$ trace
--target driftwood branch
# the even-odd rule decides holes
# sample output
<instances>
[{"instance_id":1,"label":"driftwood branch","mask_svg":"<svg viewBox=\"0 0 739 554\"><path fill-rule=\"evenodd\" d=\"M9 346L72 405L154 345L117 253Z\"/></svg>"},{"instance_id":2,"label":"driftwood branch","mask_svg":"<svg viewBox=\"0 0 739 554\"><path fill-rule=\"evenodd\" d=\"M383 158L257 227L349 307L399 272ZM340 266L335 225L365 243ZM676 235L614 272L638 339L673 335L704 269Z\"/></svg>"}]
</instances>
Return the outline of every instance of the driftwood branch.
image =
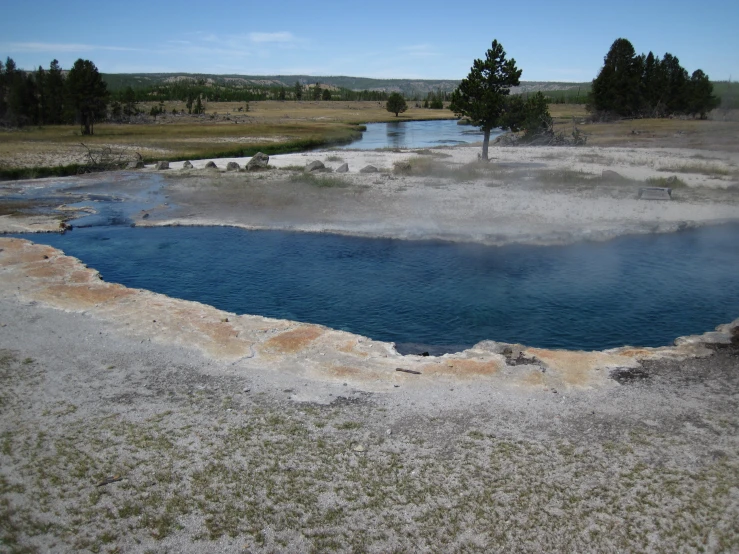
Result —
<instances>
[{"instance_id":1,"label":"driftwood branch","mask_svg":"<svg viewBox=\"0 0 739 554\"><path fill-rule=\"evenodd\" d=\"M79 144L86 150L85 157L85 162L78 171L78 173L87 173L120 169L124 168L131 162L136 162L142 160L141 155L133 151L130 147L125 147L114 149L108 146L97 148L81 143Z\"/></svg>"}]
</instances>

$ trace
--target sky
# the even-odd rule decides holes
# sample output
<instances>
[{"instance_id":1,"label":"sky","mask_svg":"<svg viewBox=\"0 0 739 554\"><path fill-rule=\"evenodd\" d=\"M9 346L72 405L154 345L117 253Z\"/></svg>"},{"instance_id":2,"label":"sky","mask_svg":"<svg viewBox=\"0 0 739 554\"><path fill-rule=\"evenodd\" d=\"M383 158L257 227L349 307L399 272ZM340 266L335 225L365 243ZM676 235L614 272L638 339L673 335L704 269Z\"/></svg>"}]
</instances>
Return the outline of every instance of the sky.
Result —
<instances>
[{"instance_id":1,"label":"sky","mask_svg":"<svg viewBox=\"0 0 739 554\"><path fill-rule=\"evenodd\" d=\"M700 68L713 80L739 79L739 0L615 0L610 2L561 0L497 1L377 1L367 2L303 0L299 1L133 0L114 2L79 0L9 0L0 11L0 60L11 57L21 69L47 68L54 58L66 69L78 58L91 59L103 73L187 72L212 74L350 76L384 78L461 79L467 75L474 59L483 58L493 39L497 39L523 72L521 80L581 82L594 79L610 46L618 37L630 40L638 53L674 54L689 73Z\"/></svg>"}]
</instances>

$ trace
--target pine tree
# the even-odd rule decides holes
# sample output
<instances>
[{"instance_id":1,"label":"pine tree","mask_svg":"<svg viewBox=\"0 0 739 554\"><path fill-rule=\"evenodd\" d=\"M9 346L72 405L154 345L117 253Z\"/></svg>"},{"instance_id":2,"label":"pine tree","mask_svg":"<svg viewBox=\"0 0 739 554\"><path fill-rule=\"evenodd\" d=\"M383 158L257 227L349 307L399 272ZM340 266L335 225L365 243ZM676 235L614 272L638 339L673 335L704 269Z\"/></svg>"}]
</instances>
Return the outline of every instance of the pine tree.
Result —
<instances>
[{"instance_id":1,"label":"pine tree","mask_svg":"<svg viewBox=\"0 0 739 554\"><path fill-rule=\"evenodd\" d=\"M493 39L491 49L487 50L485 60L475 59L468 75L452 94L450 108L456 115L466 117L475 125L480 127L484 135L482 154L482 159L487 160L490 133L493 128L500 126L503 120L506 98L510 93L510 88L519 85L522 71L516 68L515 59L507 60L505 51L500 43Z\"/></svg>"},{"instance_id":2,"label":"pine tree","mask_svg":"<svg viewBox=\"0 0 739 554\"><path fill-rule=\"evenodd\" d=\"M7 92L7 88L5 76L4 65L0 60L0 121L4 120L7 109L6 101L5 100Z\"/></svg>"},{"instance_id":3,"label":"pine tree","mask_svg":"<svg viewBox=\"0 0 739 554\"><path fill-rule=\"evenodd\" d=\"M400 93L394 92L389 97L387 101L386 108L388 112L394 113L397 118L400 113L407 111L407 104L404 98Z\"/></svg>"},{"instance_id":4,"label":"pine tree","mask_svg":"<svg viewBox=\"0 0 739 554\"><path fill-rule=\"evenodd\" d=\"M713 94L713 86L708 77L701 69L694 71L687 86L688 89L687 98L688 105L687 110L692 116L699 115L701 119L706 119L708 112L718 107L721 103L720 99Z\"/></svg>"},{"instance_id":5,"label":"pine tree","mask_svg":"<svg viewBox=\"0 0 739 554\"><path fill-rule=\"evenodd\" d=\"M296 101L300 101L302 99L303 91L303 87L297 80L294 86L295 97Z\"/></svg>"},{"instance_id":6,"label":"pine tree","mask_svg":"<svg viewBox=\"0 0 739 554\"><path fill-rule=\"evenodd\" d=\"M687 113L688 109L688 94L687 85L689 80L687 71L680 64L678 58L667 52L661 62L662 72L664 76L666 89L666 104L667 114L674 114Z\"/></svg>"},{"instance_id":7,"label":"pine tree","mask_svg":"<svg viewBox=\"0 0 739 554\"><path fill-rule=\"evenodd\" d=\"M65 82L67 104L66 108L80 124L83 136L94 134L94 122L106 117L106 108L109 95L106 85L93 62L89 60L78 59L69 73Z\"/></svg>"},{"instance_id":8,"label":"pine tree","mask_svg":"<svg viewBox=\"0 0 739 554\"><path fill-rule=\"evenodd\" d=\"M604 60L604 65L596 78L593 82L589 105L590 111L609 112L624 116L634 116L642 109L642 75L645 62L644 58L637 56L633 46L627 39L619 38L612 45Z\"/></svg>"},{"instance_id":9,"label":"pine tree","mask_svg":"<svg viewBox=\"0 0 739 554\"><path fill-rule=\"evenodd\" d=\"M48 122L47 116L48 112L48 91L47 87L48 83L48 79L45 71L42 66L39 66L34 76L36 88L37 120L37 124L42 125Z\"/></svg>"},{"instance_id":10,"label":"pine tree","mask_svg":"<svg viewBox=\"0 0 739 554\"><path fill-rule=\"evenodd\" d=\"M64 80L61 68L58 61L55 58L50 64L45 83L46 111L44 117L46 124L62 124L64 116Z\"/></svg>"}]
</instances>

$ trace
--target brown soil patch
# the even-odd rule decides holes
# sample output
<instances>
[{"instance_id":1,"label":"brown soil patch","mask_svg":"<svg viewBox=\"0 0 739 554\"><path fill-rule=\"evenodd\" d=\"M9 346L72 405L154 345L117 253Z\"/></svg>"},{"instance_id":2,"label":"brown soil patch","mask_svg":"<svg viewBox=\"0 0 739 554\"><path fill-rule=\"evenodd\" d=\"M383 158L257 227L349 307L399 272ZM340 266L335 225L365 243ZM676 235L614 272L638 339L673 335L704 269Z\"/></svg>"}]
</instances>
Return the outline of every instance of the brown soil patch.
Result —
<instances>
[{"instance_id":1,"label":"brown soil patch","mask_svg":"<svg viewBox=\"0 0 739 554\"><path fill-rule=\"evenodd\" d=\"M84 286L74 286L62 284L49 286L41 295L46 295L49 302L53 305L65 306L76 309L93 307L97 304L108 302L114 302L133 295L137 292L119 285L108 285L100 287Z\"/></svg>"},{"instance_id":2,"label":"brown soil patch","mask_svg":"<svg viewBox=\"0 0 739 554\"><path fill-rule=\"evenodd\" d=\"M335 347L336 350L342 352L349 354L356 355L365 358L369 355L365 352L363 352L356 349L357 344L355 340L349 340L340 344Z\"/></svg>"},{"instance_id":3,"label":"brown soil patch","mask_svg":"<svg viewBox=\"0 0 739 554\"><path fill-rule=\"evenodd\" d=\"M542 362L550 369L556 372L558 377L568 386L574 386L585 387L593 385L599 378L598 371L611 367L630 367L634 366L634 360L625 356L600 352L575 352L559 350L547 350L532 348L524 352L528 356L533 356Z\"/></svg>"},{"instance_id":4,"label":"brown soil patch","mask_svg":"<svg viewBox=\"0 0 739 554\"><path fill-rule=\"evenodd\" d=\"M267 350L275 351L281 353L296 353L306 347L324 333L324 329L316 326L303 326L296 329L282 333L266 341L263 348Z\"/></svg>"},{"instance_id":5,"label":"brown soil patch","mask_svg":"<svg viewBox=\"0 0 739 554\"><path fill-rule=\"evenodd\" d=\"M440 364L429 364L422 367L421 370L423 374L442 376L452 376L458 378L467 378L488 377L493 375L502 369L502 363L496 360L482 361L459 359L444 361Z\"/></svg>"}]
</instances>

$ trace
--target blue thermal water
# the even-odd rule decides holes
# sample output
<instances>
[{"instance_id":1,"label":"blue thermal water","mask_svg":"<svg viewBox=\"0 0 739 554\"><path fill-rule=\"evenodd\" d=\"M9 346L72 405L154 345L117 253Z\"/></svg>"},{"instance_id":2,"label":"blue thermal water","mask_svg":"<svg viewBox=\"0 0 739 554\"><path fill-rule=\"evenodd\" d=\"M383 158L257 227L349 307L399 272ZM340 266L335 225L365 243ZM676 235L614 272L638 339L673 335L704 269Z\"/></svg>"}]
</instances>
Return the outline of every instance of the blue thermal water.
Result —
<instances>
[{"instance_id":1,"label":"blue thermal water","mask_svg":"<svg viewBox=\"0 0 739 554\"><path fill-rule=\"evenodd\" d=\"M209 304L228 311L317 323L400 344L400 350L456 350L486 339L557 348L600 349L624 345L657 346L670 344L677 336L704 332L739 315L739 225L724 225L670 234L631 236L600 243L582 243L566 246L488 246L434 242L360 238L335 235L265 231L248 231L230 228L151 228L110 227L77 229L64 235L35 235L27 238L58 247L100 271L105 280Z\"/></svg>"}]
</instances>

